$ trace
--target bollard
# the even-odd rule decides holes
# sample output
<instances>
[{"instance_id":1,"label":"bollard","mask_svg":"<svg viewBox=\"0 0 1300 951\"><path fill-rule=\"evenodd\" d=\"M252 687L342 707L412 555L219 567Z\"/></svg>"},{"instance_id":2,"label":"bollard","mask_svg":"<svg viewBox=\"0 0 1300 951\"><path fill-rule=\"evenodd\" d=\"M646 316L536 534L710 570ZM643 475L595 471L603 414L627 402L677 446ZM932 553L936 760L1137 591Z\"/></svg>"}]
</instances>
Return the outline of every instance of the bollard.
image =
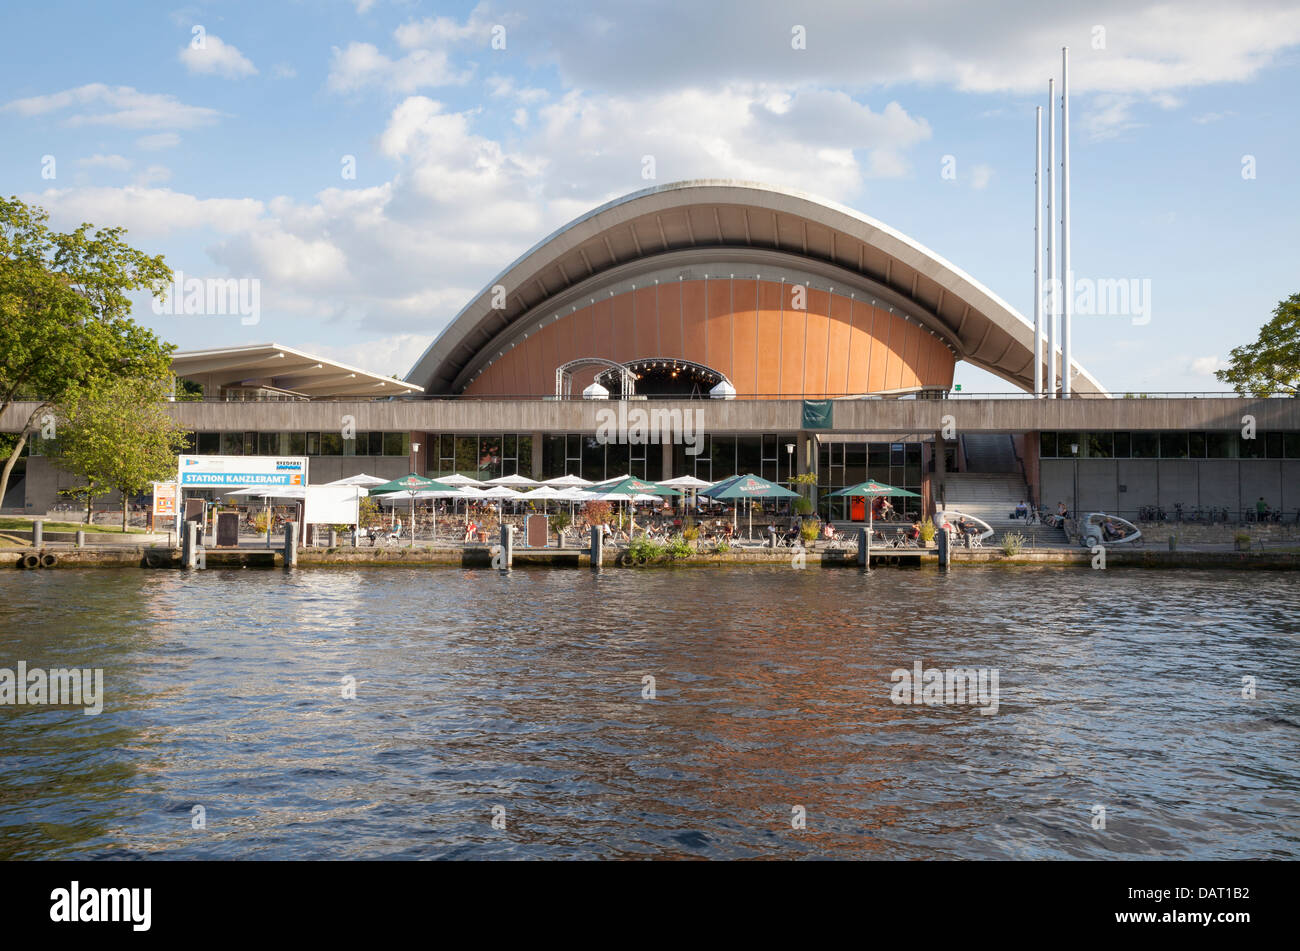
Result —
<instances>
[{"instance_id":1,"label":"bollard","mask_svg":"<svg viewBox=\"0 0 1300 951\"><path fill-rule=\"evenodd\" d=\"M192 521L184 523L184 531L182 543L182 568L187 569L194 569L197 564L197 540L198 524Z\"/></svg>"},{"instance_id":2,"label":"bollard","mask_svg":"<svg viewBox=\"0 0 1300 951\"><path fill-rule=\"evenodd\" d=\"M950 537L948 531L941 529L935 533L935 539L937 546L938 558L940 567L946 569L949 567L951 554Z\"/></svg>"},{"instance_id":3,"label":"bollard","mask_svg":"<svg viewBox=\"0 0 1300 951\"><path fill-rule=\"evenodd\" d=\"M513 537L514 531L513 526L503 523L500 527L500 541L502 560L502 567L505 569L511 569L513 560Z\"/></svg>"},{"instance_id":4,"label":"bollard","mask_svg":"<svg viewBox=\"0 0 1300 951\"><path fill-rule=\"evenodd\" d=\"M33 548L40 549L43 545L43 520L37 519L33 521Z\"/></svg>"},{"instance_id":5,"label":"bollard","mask_svg":"<svg viewBox=\"0 0 1300 951\"><path fill-rule=\"evenodd\" d=\"M75 546L82 549L85 545L86 534L85 530L78 529L76 533L76 537Z\"/></svg>"},{"instance_id":6,"label":"bollard","mask_svg":"<svg viewBox=\"0 0 1300 951\"><path fill-rule=\"evenodd\" d=\"M338 547L338 533L336 529L331 529L329 533L329 548L334 549Z\"/></svg>"},{"instance_id":7,"label":"bollard","mask_svg":"<svg viewBox=\"0 0 1300 951\"><path fill-rule=\"evenodd\" d=\"M291 521L284 524L284 539L283 560L285 568L297 566L298 558L298 523Z\"/></svg>"},{"instance_id":8,"label":"bollard","mask_svg":"<svg viewBox=\"0 0 1300 951\"><path fill-rule=\"evenodd\" d=\"M1168 539L1168 547L1170 551L1177 551L1177 538L1176 534L1171 534Z\"/></svg>"},{"instance_id":9,"label":"bollard","mask_svg":"<svg viewBox=\"0 0 1300 951\"><path fill-rule=\"evenodd\" d=\"M590 549L591 567L600 569L603 565L603 533L602 526L597 525L593 525L591 529L591 545Z\"/></svg>"},{"instance_id":10,"label":"bollard","mask_svg":"<svg viewBox=\"0 0 1300 951\"><path fill-rule=\"evenodd\" d=\"M769 531L769 547L776 550L777 544L777 530L773 527L769 526L768 533Z\"/></svg>"},{"instance_id":11,"label":"bollard","mask_svg":"<svg viewBox=\"0 0 1300 951\"><path fill-rule=\"evenodd\" d=\"M870 530L866 527L860 527L858 541L858 565L870 568Z\"/></svg>"}]
</instances>

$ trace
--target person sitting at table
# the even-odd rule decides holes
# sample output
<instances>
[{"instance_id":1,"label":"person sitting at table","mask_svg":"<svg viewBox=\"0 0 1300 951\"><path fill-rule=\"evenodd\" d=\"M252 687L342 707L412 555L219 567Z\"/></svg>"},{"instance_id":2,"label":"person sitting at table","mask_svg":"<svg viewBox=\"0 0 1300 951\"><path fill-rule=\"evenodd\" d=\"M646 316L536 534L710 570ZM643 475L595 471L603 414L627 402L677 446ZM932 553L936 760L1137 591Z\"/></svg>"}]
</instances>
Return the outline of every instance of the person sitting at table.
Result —
<instances>
[{"instance_id":1,"label":"person sitting at table","mask_svg":"<svg viewBox=\"0 0 1300 951\"><path fill-rule=\"evenodd\" d=\"M837 532L835 526L829 521L823 525L823 536L825 539L833 541L837 538Z\"/></svg>"},{"instance_id":2,"label":"person sitting at table","mask_svg":"<svg viewBox=\"0 0 1300 951\"><path fill-rule=\"evenodd\" d=\"M913 541L919 541L921 534L921 528L920 521L915 518L906 533L907 538Z\"/></svg>"},{"instance_id":3,"label":"person sitting at table","mask_svg":"<svg viewBox=\"0 0 1300 951\"><path fill-rule=\"evenodd\" d=\"M464 535L463 542L468 543L474 541L478 531L478 527L475 521L472 519L467 522Z\"/></svg>"}]
</instances>

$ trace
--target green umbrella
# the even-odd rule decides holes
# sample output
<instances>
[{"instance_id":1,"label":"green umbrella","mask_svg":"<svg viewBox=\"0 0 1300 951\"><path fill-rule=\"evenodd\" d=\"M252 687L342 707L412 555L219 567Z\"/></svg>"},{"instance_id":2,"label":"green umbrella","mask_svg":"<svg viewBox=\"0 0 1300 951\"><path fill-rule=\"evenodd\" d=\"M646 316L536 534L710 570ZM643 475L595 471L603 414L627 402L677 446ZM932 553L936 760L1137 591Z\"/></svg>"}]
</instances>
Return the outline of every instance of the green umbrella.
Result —
<instances>
[{"instance_id":1,"label":"green umbrella","mask_svg":"<svg viewBox=\"0 0 1300 951\"><path fill-rule=\"evenodd\" d=\"M370 495L381 495L405 492L409 494L411 501L411 544L414 545L414 497L417 492L424 491L443 491L454 492L458 491L457 487L440 482L411 472L409 475L368 489Z\"/></svg>"},{"instance_id":2,"label":"green umbrella","mask_svg":"<svg viewBox=\"0 0 1300 951\"><path fill-rule=\"evenodd\" d=\"M621 495L631 497L637 495L680 496L680 491L651 482L630 477L588 487L586 491L593 493ZM635 528L633 521L631 531Z\"/></svg>"},{"instance_id":3,"label":"green umbrella","mask_svg":"<svg viewBox=\"0 0 1300 951\"><path fill-rule=\"evenodd\" d=\"M779 498L799 498L798 493L755 475L750 474L736 477L721 482L714 486L704 490L700 493L716 500L725 500ZM752 538L752 503L746 508L749 521L748 533ZM733 526L737 516L733 511Z\"/></svg>"},{"instance_id":4,"label":"green umbrella","mask_svg":"<svg viewBox=\"0 0 1300 951\"><path fill-rule=\"evenodd\" d=\"M882 496L905 497L920 497L917 493L880 483L874 480L867 481L828 493L832 496L852 496L877 497ZM870 566L869 552L871 536L874 524L874 512L871 506L868 506L869 523L867 539L868 553L868 570Z\"/></svg>"}]
</instances>

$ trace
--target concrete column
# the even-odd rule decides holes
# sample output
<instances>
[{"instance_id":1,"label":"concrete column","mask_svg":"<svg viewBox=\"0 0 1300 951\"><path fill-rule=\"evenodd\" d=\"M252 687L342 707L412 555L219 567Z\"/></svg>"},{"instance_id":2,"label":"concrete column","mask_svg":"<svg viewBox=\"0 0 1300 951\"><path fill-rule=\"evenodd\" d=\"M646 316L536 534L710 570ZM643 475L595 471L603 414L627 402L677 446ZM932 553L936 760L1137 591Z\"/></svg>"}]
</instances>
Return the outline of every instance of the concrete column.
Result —
<instances>
[{"instance_id":1,"label":"concrete column","mask_svg":"<svg viewBox=\"0 0 1300 951\"><path fill-rule=\"evenodd\" d=\"M541 482L544 474L543 463L544 439L544 433L538 432L531 433L532 445L532 457L530 478Z\"/></svg>"},{"instance_id":2,"label":"concrete column","mask_svg":"<svg viewBox=\"0 0 1300 951\"><path fill-rule=\"evenodd\" d=\"M603 564L603 532L601 526L596 525L591 527L591 537L590 548L591 566L594 568L600 568Z\"/></svg>"},{"instance_id":3,"label":"concrete column","mask_svg":"<svg viewBox=\"0 0 1300 951\"><path fill-rule=\"evenodd\" d=\"M673 473L672 469L674 457L674 444L670 442L664 442L661 446L661 451L662 479L670 479L687 473Z\"/></svg>"},{"instance_id":4,"label":"concrete column","mask_svg":"<svg viewBox=\"0 0 1300 951\"><path fill-rule=\"evenodd\" d=\"M43 520L37 519L33 521L33 548L40 549L43 545Z\"/></svg>"},{"instance_id":5,"label":"concrete column","mask_svg":"<svg viewBox=\"0 0 1300 951\"><path fill-rule=\"evenodd\" d=\"M505 569L511 569L513 561L513 537L514 531L513 526L503 523L500 527L500 542L502 557L502 564Z\"/></svg>"},{"instance_id":6,"label":"concrete column","mask_svg":"<svg viewBox=\"0 0 1300 951\"><path fill-rule=\"evenodd\" d=\"M935 463L932 484L932 503L937 512L939 502L946 502L945 496L946 458L946 443L940 432L936 432L934 445Z\"/></svg>"},{"instance_id":7,"label":"concrete column","mask_svg":"<svg viewBox=\"0 0 1300 951\"><path fill-rule=\"evenodd\" d=\"M84 548L86 536L85 530L78 530L76 533L76 548Z\"/></svg>"},{"instance_id":8,"label":"concrete column","mask_svg":"<svg viewBox=\"0 0 1300 951\"><path fill-rule=\"evenodd\" d=\"M197 564L198 532L198 524L192 521L184 523L182 547L182 567L186 569L194 569Z\"/></svg>"},{"instance_id":9,"label":"concrete column","mask_svg":"<svg viewBox=\"0 0 1300 951\"><path fill-rule=\"evenodd\" d=\"M284 550L283 559L285 568L297 566L298 556L298 522L286 522L284 528Z\"/></svg>"},{"instance_id":10,"label":"concrete column","mask_svg":"<svg viewBox=\"0 0 1300 951\"><path fill-rule=\"evenodd\" d=\"M329 548L333 549L338 547L338 533L336 529L330 529L329 534Z\"/></svg>"}]
</instances>

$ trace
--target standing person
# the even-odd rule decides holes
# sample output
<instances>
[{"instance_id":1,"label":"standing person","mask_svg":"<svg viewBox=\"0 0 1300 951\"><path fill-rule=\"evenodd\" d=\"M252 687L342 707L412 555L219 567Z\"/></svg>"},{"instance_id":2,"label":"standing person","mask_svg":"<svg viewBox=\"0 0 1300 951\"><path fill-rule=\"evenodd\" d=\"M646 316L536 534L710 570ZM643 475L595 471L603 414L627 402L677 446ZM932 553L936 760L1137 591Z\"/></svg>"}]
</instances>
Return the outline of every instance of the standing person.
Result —
<instances>
[{"instance_id":1,"label":"standing person","mask_svg":"<svg viewBox=\"0 0 1300 951\"><path fill-rule=\"evenodd\" d=\"M1260 496L1256 504L1256 519L1259 523L1265 521L1269 507L1263 496Z\"/></svg>"}]
</instances>

